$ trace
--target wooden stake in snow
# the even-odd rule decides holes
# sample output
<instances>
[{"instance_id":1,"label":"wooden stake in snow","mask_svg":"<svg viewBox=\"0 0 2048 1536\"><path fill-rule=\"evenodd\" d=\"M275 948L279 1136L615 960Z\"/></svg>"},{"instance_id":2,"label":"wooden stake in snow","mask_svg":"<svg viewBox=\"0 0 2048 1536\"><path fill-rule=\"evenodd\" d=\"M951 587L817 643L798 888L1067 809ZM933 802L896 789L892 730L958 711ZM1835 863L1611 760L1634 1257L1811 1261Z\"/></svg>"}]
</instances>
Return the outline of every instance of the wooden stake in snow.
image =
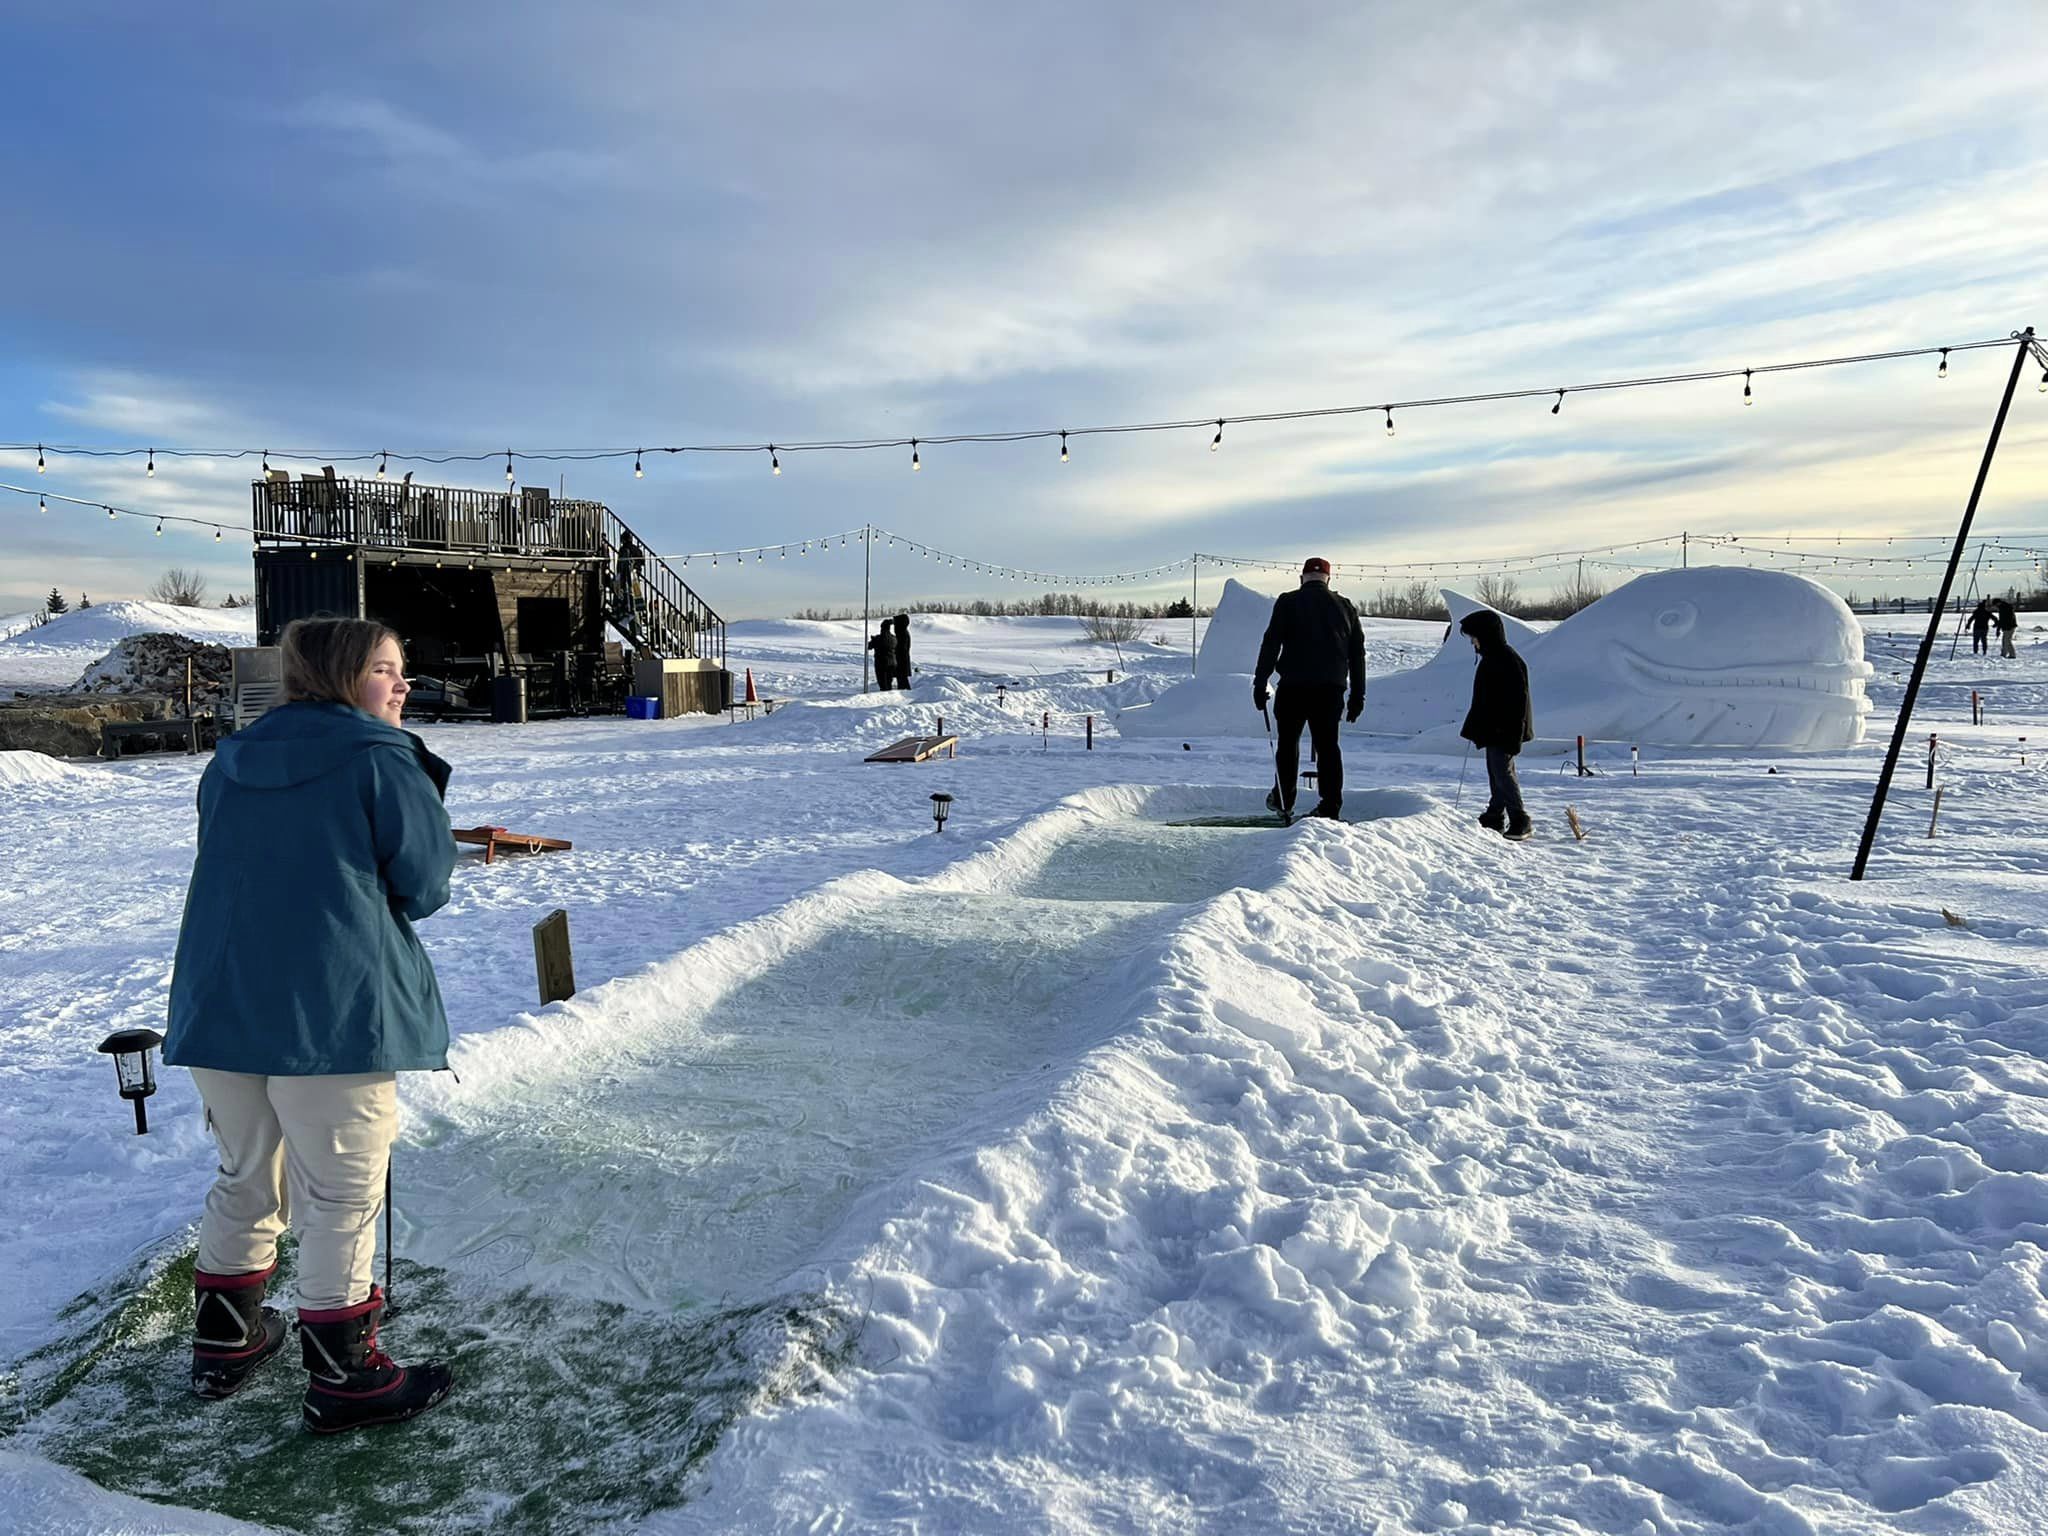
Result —
<instances>
[{"instance_id":1,"label":"wooden stake in snow","mask_svg":"<svg viewBox=\"0 0 2048 1536\"><path fill-rule=\"evenodd\" d=\"M1567 819L1571 832L1576 840L1583 841L1587 834L1574 807L1568 806L1566 812Z\"/></svg>"},{"instance_id":2,"label":"wooden stake in snow","mask_svg":"<svg viewBox=\"0 0 2048 1536\"><path fill-rule=\"evenodd\" d=\"M1930 839L1936 836L1936 830L1943 791L1943 787L1937 787L1934 793L1931 816L1927 835Z\"/></svg>"},{"instance_id":3,"label":"wooden stake in snow","mask_svg":"<svg viewBox=\"0 0 2048 1536\"><path fill-rule=\"evenodd\" d=\"M572 997L576 993L567 910L557 909L534 926L533 935L539 996L543 1004Z\"/></svg>"}]
</instances>

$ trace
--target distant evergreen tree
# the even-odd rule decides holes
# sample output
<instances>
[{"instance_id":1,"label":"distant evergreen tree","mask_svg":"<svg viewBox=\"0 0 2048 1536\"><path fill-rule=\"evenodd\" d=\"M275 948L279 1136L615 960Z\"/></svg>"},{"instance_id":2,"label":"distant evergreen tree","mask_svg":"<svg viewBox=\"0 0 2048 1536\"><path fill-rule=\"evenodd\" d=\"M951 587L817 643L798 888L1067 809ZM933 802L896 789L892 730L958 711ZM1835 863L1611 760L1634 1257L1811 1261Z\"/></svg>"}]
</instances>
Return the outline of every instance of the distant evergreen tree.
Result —
<instances>
[{"instance_id":1,"label":"distant evergreen tree","mask_svg":"<svg viewBox=\"0 0 2048 1536\"><path fill-rule=\"evenodd\" d=\"M1167 618L1190 618L1194 616L1194 611L1190 602L1186 599L1177 599L1168 606L1163 616Z\"/></svg>"},{"instance_id":2,"label":"distant evergreen tree","mask_svg":"<svg viewBox=\"0 0 2048 1536\"><path fill-rule=\"evenodd\" d=\"M90 601L89 596L82 593L79 607L81 611L89 609L93 606Z\"/></svg>"},{"instance_id":3,"label":"distant evergreen tree","mask_svg":"<svg viewBox=\"0 0 2048 1536\"><path fill-rule=\"evenodd\" d=\"M53 587L45 603L46 610L52 615L57 615L68 611L69 605L57 589Z\"/></svg>"}]
</instances>

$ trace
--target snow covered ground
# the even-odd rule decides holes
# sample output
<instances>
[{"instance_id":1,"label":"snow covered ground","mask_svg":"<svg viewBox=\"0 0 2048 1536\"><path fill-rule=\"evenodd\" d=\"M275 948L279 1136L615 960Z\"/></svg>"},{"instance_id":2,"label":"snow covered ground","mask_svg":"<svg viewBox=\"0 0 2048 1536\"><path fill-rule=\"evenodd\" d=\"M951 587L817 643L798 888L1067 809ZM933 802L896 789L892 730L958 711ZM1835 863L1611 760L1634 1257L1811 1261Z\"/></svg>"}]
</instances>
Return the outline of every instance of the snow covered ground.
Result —
<instances>
[{"instance_id":1,"label":"snow covered ground","mask_svg":"<svg viewBox=\"0 0 2048 1536\"><path fill-rule=\"evenodd\" d=\"M82 610L74 609L38 626L29 614L0 615L0 698L11 697L15 692L66 688L78 682L88 668L128 636L147 633L175 633L218 645L243 646L255 644L254 608L224 609L176 606L140 600L113 600Z\"/></svg>"},{"instance_id":2,"label":"snow covered ground","mask_svg":"<svg viewBox=\"0 0 2048 1536\"><path fill-rule=\"evenodd\" d=\"M452 816L572 837L574 853L460 868L451 907L423 926L458 1032L454 1074L407 1082L398 1171L398 1351L453 1350L458 1394L419 1423L333 1448L299 1435L289 1370L222 1406L190 1403L179 1381L192 1226L212 1166L188 1079L173 1069L139 1139L93 1046L106 1030L160 1021L192 842L192 760L0 764L0 1086L12 1220L0 1232L1 1524L23 1530L1895 1532L2028 1531L2048 1495L2048 847L2041 823L2048 647L2024 630L2019 663L1940 657L1868 882L1844 879L1914 641L1914 619L1871 621L1871 741L1833 754L1598 755L1599 777L1572 778L1552 743L1523 759L1539 840L1516 848L1472 827L1481 776L1454 758L1349 746L1347 822L1271 830L1192 824L1256 806L1271 769L1263 741L1119 740L1106 720L1185 675L1187 626L1118 659L1063 621L919 620L911 697L859 696L856 625L737 625L733 657L790 706L751 723L594 721L426 730L455 768ZM556 906L571 913L580 995L534 1009L529 927ZM944 716L964 755L915 767L865 766L862 754ZM1438 626L1371 624L1371 670L1411 667L1434 649ZM1928 839L1924 730L1942 733L1940 836ZM18 638L0 642L0 684L27 682ZM929 830L935 789L957 797L944 835Z\"/></svg>"}]
</instances>

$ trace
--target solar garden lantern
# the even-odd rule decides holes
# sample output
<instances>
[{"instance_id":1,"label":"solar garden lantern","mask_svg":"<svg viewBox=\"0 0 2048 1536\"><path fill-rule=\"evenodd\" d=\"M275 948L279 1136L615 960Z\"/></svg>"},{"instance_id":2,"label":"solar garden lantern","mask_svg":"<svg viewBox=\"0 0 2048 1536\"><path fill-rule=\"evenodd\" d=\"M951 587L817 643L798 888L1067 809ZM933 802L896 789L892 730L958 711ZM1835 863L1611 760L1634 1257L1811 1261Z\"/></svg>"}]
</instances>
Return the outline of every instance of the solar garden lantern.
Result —
<instances>
[{"instance_id":1,"label":"solar garden lantern","mask_svg":"<svg viewBox=\"0 0 2048 1536\"><path fill-rule=\"evenodd\" d=\"M935 826L935 832L943 832L944 826L950 812L953 796L945 792L935 792L929 797L932 803Z\"/></svg>"},{"instance_id":2,"label":"solar garden lantern","mask_svg":"<svg viewBox=\"0 0 2048 1536\"><path fill-rule=\"evenodd\" d=\"M137 1135L147 1133L146 1099L156 1091L152 1052L163 1043L163 1036L151 1028L121 1030L106 1038L97 1048L100 1053L113 1056L117 1072L119 1097L133 1102Z\"/></svg>"}]
</instances>

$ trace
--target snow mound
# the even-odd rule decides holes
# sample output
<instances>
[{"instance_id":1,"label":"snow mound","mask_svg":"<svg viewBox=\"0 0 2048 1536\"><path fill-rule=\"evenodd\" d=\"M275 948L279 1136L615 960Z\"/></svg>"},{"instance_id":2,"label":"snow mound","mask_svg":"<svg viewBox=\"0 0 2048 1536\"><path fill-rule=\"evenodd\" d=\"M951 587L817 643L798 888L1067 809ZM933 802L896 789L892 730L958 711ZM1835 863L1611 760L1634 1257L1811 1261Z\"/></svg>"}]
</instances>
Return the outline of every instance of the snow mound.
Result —
<instances>
[{"instance_id":1,"label":"snow mound","mask_svg":"<svg viewBox=\"0 0 2048 1536\"><path fill-rule=\"evenodd\" d=\"M1216 673L1250 675L1256 667L1259 649L1272 613L1274 597L1233 578L1227 580L1198 651L1197 675Z\"/></svg>"},{"instance_id":2,"label":"snow mound","mask_svg":"<svg viewBox=\"0 0 2048 1536\"><path fill-rule=\"evenodd\" d=\"M0 647L40 650L105 650L129 636L148 633L171 634L222 646L254 646L256 622L253 608L221 609L180 606L136 600L114 600L55 616L46 624L25 628L0 639Z\"/></svg>"},{"instance_id":3,"label":"snow mound","mask_svg":"<svg viewBox=\"0 0 2048 1536\"><path fill-rule=\"evenodd\" d=\"M79 770L40 752L21 750L0 750L0 788L10 789L67 782L82 776Z\"/></svg>"}]
</instances>

